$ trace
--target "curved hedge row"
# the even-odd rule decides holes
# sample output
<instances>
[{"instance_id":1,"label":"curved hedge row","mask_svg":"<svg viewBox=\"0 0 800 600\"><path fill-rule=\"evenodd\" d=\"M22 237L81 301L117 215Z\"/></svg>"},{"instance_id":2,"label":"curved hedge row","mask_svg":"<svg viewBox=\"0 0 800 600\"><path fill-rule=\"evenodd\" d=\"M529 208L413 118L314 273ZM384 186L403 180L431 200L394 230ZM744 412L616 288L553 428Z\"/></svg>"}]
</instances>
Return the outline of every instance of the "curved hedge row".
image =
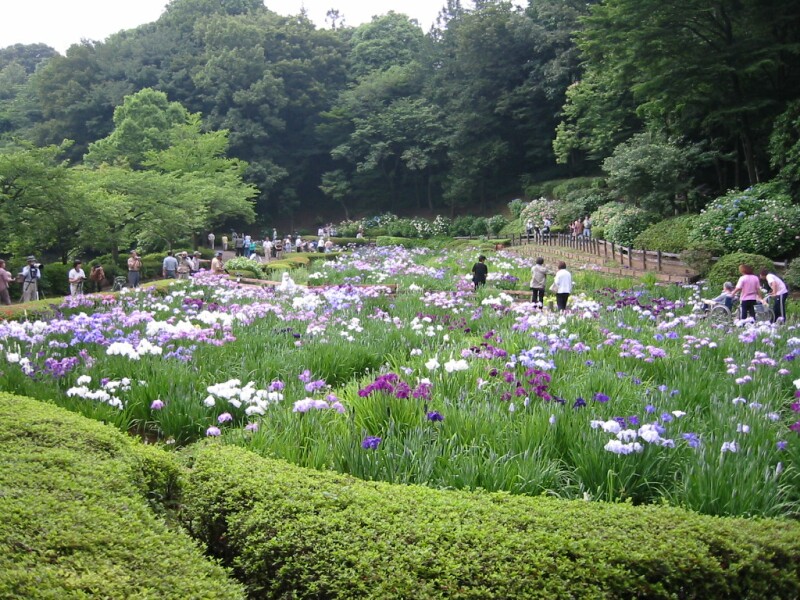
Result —
<instances>
[{"instance_id":1,"label":"curved hedge row","mask_svg":"<svg viewBox=\"0 0 800 600\"><path fill-rule=\"evenodd\" d=\"M452 492L363 481L337 474L310 471L275 460L265 459L243 449L212 444L199 451L184 494L189 528L246 583L249 596L261 598L694 598L796 598L800 592L800 525L794 522L713 518L665 507L591 503L484 493Z\"/></svg>"},{"instance_id":2,"label":"curved hedge row","mask_svg":"<svg viewBox=\"0 0 800 600\"><path fill-rule=\"evenodd\" d=\"M170 499L181 472L170 455L155 448L135 444L114 429L50 405L22 397L0 394L0 593L1 598L243 598L241 587L228 578L224 569L206 560L197 546L185 533L167 528L148 506L143 491L155 502Z\"/></svg>"}]
</instances>

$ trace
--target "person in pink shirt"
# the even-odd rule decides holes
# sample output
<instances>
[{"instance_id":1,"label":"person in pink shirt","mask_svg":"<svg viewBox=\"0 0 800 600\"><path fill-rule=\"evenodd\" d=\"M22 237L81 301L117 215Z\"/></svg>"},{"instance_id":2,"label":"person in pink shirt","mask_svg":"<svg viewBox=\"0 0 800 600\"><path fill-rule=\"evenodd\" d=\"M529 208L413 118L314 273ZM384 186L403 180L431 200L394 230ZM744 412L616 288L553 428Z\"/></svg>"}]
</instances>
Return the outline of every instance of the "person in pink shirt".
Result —
<instances>
[{"instance_id":1,"label":"person in pink shirt","mask_svg":"<svg viewBox=\"0 0 800 600\"><path fill-rule=\"evenodd\" d=\"M743 264L738 267L741 275L732 294L740 294L740 319L745 319L749 317L755 319L755 306L757 301L762 301L762 296L759 277L754 274L751 265Z\"/></svg>"}]
</instances>

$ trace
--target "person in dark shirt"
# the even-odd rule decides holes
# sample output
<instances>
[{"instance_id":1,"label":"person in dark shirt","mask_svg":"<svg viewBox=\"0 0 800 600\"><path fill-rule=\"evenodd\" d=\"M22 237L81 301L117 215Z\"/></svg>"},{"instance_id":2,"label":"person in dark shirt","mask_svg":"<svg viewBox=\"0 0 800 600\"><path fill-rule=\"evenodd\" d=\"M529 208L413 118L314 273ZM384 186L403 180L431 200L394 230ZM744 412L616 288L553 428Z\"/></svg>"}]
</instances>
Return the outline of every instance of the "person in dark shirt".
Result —
<instances>
[{"instance_id":1,"label":"person in dark shirt","mask_svg":"<svg viewBox=\"0 0 800 600\"><path fill-rule=\"evenodd\" d=\"M472 278L476 291L480 285L481 286L485 285L488 273L488 266L485 264L486 258L483 254L478 257L478 262L474 264L471 271L472 273Z\"/></svg>"}]
</instances>

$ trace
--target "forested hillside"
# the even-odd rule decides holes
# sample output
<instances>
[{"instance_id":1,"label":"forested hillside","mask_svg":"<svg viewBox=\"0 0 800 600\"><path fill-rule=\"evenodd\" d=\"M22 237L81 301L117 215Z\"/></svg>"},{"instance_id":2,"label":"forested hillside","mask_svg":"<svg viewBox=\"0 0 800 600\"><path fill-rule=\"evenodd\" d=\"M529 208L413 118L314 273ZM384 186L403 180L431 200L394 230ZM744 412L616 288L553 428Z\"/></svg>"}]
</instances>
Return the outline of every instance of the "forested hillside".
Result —
<instances>
[{"instance_id":1,"label":"forested hillside","mask_svg":"<svg viewBox=\"0 0 800 600\"><path fill-rule=\"evenodd\" d=\"M777 178L795 192L800 178L800 0L606 0L531 0L524 11L507 2L479 1L470 9L453 0L443 7L437 27L426 32L406 16L391 12L355 28L341 25L333 11L329 29L318 28L303 15L284 17L270 11L260 0L172 0L158 21L112 35L106 41L74 44L63 57L43 44L0 48L0 228L34 226L51 250L65 253L58 235L84 228L73 224L76 212L120 234L111 245L126 244L125 224L143 219L163 223L161 210L177 216L174 231L136 231L135 239L171 239L255 220L261 227L323 212L344 218L387 210L422 209L455 215L459 209L535 192L537 181L603 173L602 200L617 199L664 216L697 211L724 192ZM81 235L98 240L96 228ZM55 215L42 224L42 210Z\"/></svg>"}]
</instances>

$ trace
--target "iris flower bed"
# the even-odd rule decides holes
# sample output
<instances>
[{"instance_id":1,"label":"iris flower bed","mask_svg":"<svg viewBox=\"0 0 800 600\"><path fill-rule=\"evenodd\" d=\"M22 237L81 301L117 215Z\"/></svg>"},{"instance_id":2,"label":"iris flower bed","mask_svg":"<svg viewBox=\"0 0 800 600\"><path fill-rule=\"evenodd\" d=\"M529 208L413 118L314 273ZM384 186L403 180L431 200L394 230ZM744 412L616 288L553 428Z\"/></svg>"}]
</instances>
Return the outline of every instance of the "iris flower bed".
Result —
<instances>
[{"instance_id":1,"label":"iris flower bed","mask_svg":"<svg viewBox=\"0 0 800 600\"><path fill-rule=\"evenodd\" d=\"M800 450L800 367L800 332L795 325L711 324L692 311L693 288L635 288L579 270L569 315L537 310L531 303L515 300L492 282L475 294L468 275L474 256L423 249L365 248L312 267L306 278L315 288L288 285L276 290L242 285L205 274L163 290L134 290L115 296L68 298L51 320L0 323L0 390L45 399L162 444L179 446L210 437L305 466L350 473L362 479L609 501L664 502L715 515L795 516L800 508L797 467ZM527 282L531 262L503 252L489 257L491 270ZM397 284L397 295L389 295L386 284Z\"/></svg>"}]
</instances>

